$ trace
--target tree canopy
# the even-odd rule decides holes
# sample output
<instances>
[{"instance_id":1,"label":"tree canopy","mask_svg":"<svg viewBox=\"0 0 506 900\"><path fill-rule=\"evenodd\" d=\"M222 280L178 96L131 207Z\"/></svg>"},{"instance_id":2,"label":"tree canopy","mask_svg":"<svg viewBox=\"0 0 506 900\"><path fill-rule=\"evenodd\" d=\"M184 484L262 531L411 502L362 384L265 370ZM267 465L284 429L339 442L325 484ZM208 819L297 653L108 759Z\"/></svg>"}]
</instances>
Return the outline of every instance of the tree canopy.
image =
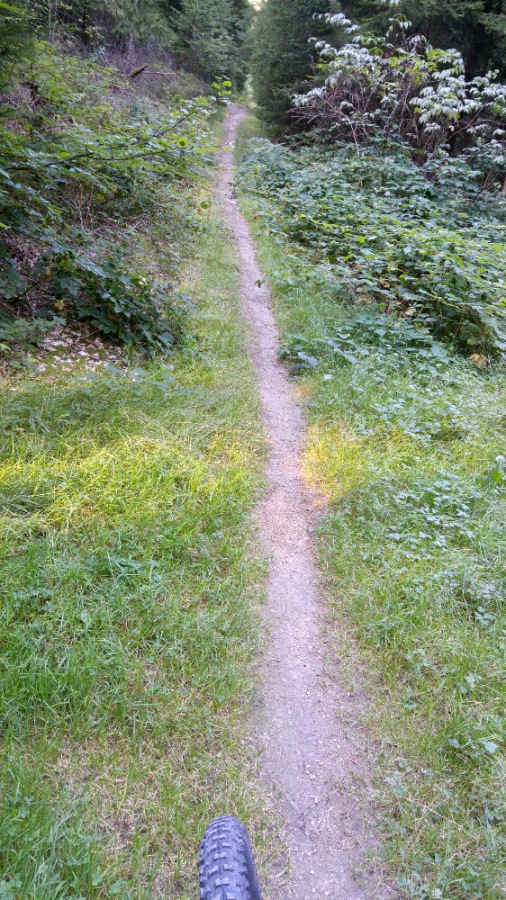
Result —
<instances>
[{"instance_id":1,"label":"tree canopy","mask_svg":"<svg viewBox=\"0 0 506 900\"><path fill-rule=\"evenodd\" d=\"M432 44L443 49L454 48L461 52L464 60L466 77L471 79L477 75L485 74L489 68L499 69L500 78L506 75L506 0L399 0L396 5L412 23L413 32L424 35ZM343 0L341 7L348 16L379 33L384 32L390 13L389 4L379 0Z\"/></svg>"},{"instance_id":2,"label":"tree canopy","mask_svg":"<svg viewBox=\"0 0 506 900\"><path fill-rule=\"evenodd\" d=\"M68 0L64 4L52 0L18 0L17 9L9 13L10 27L20 34L23 15L29 15L32 31L51 40L63 38L72 40L82 48L96 53L105 48L112 48L124 55L126 64L136 61L135 51L171 54L179 66L209 83L217 77L227 77L241 87L247 72L247 57L245 45L245 32L250 16L249 0L105 0ZM3 17L7 19L9 8L4 3Z\"/></svg>"}]
</instances>

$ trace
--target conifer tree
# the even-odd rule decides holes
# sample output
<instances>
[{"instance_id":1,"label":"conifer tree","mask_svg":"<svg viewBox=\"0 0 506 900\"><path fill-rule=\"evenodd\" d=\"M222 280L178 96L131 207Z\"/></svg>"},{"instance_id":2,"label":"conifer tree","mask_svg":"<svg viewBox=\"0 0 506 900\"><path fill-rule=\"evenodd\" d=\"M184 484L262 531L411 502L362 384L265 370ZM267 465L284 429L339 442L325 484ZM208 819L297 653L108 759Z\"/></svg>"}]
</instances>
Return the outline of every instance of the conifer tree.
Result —
<instances>
[{"instance_id":1,"label":"conifer tree","mask_svg":"<svg viewBox=\"0 0 506 900\"><path fill-rule=\"evenodd\" d=\"M506 0L400 0L396 8L401 9L412 23L414 33L424 34L433 46L460 50L464 59L467 79L471 79L477 75L484 75L489 68L497 69L501 78L506 77ZM359 22L379 34L383 34L391 12L388 0L342 0L341 5L343 10L351 19Z\"/></svg>"},{"instance_id":2,"label":"conifer tree","mask_svg":"<svg viewBox=\"0 0 506 900\"><path fill-rule=\"evenodd\" d=\"M176 35L175 46L186 66L206 81L210 81L217 76L228 76L237 84L242 84L245 76L245 62L243 48L245 27L248 4L242 0L181 0L180 10L173 16L173 25Z\"/></svg>"},{"instance_id":3,"label":"conifer tree","mask_svg":"<svg viewBox=\"0 0 506 900\"><path fill-rule=\"evenodd\" d=\"M247 70L246 32L251 14L249 0L64 0L17 0L25 14L29 11L33 25L38 33L53 40L64 35L73 39L81 48L93 50L101 46L112 46L124 52L127 63L133 58L135 52L148 48L175 51L182 69L193 71L208 83L218 76L227 76L239 87L243 85ZM0 0L0 20L6 39L0 33L0 61L3 53L8 55L11 42L10 33L21 34L20 17L12 12L13 6Z\"/></svg>"},{"instance_id":4,"label":"conifer tree","mask_svg":"<svg viewBox=\"0 0 506 900\"><path fill-rule=\"evenodd\" d=\"M484 75L488 69L497 67L502 75L506 74L506 0L421 0L417 2L410 0L406 5L407 14L435 46L449 47L454 46L461 52L464 58L467 78L471 79L477 75Z\"/></svg>"},{"instance_id":5,"label":"conifer tree","mask_svg":"<svg viewBox=\"0 0 506 900\"><path fill-rule=\"evenodd\" d=\"M271 124L282 123L291 103L291 96L310 73L315 55L313 47L309 42L310 37L328 33L328 27L313 17L318 14L331 11L330 0L266 0L257 17L253 38L252 67L254 97L263 119Z\"/></svg>"}]
</instances>

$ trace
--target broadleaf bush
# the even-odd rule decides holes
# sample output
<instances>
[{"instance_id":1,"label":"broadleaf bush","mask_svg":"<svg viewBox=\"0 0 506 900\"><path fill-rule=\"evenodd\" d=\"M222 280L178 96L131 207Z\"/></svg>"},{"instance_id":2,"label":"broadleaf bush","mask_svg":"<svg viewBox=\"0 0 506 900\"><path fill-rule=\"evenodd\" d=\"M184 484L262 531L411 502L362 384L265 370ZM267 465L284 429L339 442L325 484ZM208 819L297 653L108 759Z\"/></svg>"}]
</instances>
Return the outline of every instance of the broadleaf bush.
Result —
<instances>
[{"instance_id":1,"label":"broadleaf bush","mask_svg":"<svg viewBox=\"0 0 506 900\"><path fill-rule=\"evenodd\" d=\"M464 59L458 50L433 47L423 35L410 33L413 26L395 0L389 0L394 12L387 35L379 37L365 34L341 13L328 13L321 16L329 26L337 27L351 38L337 49L324 41L313 40L320 55L320 69L324 77L323 83L295 97L292 113L296 120L314 129L317 136L328 142L343 139L360 146L379 136L403 142L421 165L442 152L455 156L462 154L487 166L486 178L491 183L506 176L506 85L497 81L497 72L490 72L466 81Z\"/></svg>"},{"instance_id":2,"label":"broadleaf bush","mask_svg":"<svg viewBox=\"0 0 506 900\"><path fill-rule=\"evenodd\" d=\"M353 146L341 143L328 150L311 147L294 150L259 139L252 141L240 167L240 184L255 197L266 229L275 236L297 242L313 262L324 264L338 302L391 314L397 319L397 328L408 319L412 328L427 330L464 353L502 356L506 351L506 199L482 190L479 173L461 160L434 160L429 181L403 149L391 144L364 147L357 153Z\"/></svg>"},{"instance_id":3,"label":"broadleaf bush","mask_svg":"<svg viewBox=\"0 0 506 900\"><path fill-rule=\"evenodd\" d=\"M138 93L113 69L99 68L96 63L66 56L48 44L38 43L26 78L20 70L14 75L0 126L0 310L5 321L20 317L87 321L96 332L148 352L163 351L180 341L184 333L188 308L174 290L176 264L160 273L141 247L146 224L162 220L169 258L177 258L178 220L186 233L195 228L190 206L181 206L180 194L201 177L210 159L205 121L214 110L213 101L206 99L153 101Z\"/></svg>"}]
</instances>

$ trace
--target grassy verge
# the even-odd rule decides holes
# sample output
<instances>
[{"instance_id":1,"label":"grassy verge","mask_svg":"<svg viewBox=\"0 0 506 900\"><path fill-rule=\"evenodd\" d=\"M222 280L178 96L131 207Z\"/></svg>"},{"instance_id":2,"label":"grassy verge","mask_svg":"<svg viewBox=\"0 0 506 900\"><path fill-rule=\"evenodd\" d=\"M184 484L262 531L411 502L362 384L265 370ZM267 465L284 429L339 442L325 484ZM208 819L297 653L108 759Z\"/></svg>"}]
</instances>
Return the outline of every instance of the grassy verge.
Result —
<instances>
[{"instance_id":1,"label":"grassy verge","mask_svg":"<svg viewBox=\"0 0 506 900\"><path fill-rule=\"evenodd\" d=\"M252 555L248 519L261 476L262 449L257 399L238 321L236 268L228 237L212 210L201 219L200 251L183 287L197 303L194 340L164 359L136 364L99 346L79 354L59 346L45 359L45 369L11 374L2 381L0 396L2 431L0 464L1 506L0 718L2 729L0 771L0 896L4 898L195 897L197 889L197 846L208 819L227 810L244 818L261 844L265 824L251 774L252 758L244 725L252 689L248 666L257 640L256 616L259 568Z\"/></svg>"},{"instance_id":2,"label":"grassy verge","mask_svg":"<svg viewBox=\"0 0 506 900\"><path fill-rule=\"evenodd\" d=\"M328 510L320 526L321 557L328 579L331 614L337 628L349 627L356 638L354 667L361 669L372 696L370 727L379 748L377 798L383 812L389 861L404 897L497 899L505 894L504 652L506 648L504 530L506 513L505 484L497 457L504 453L505 371L479 372L471 363L443 350L434 353L405 352L386 336L371 342L361 308L343 305L332 288L327 267L280 233L275 200L256 188L244 162L242 201L256 235L261 263L270 282L285 347L300 362L292 368L307 399L309 430L304 464L307 477L328 498ZM350 331L356 336L354 354L325 352L325 340L331 333ZM292 353L299 347L321 347L314 359ZM257 131L251 122L243 131L242 142Z\"/></svg>"}]
</instances>

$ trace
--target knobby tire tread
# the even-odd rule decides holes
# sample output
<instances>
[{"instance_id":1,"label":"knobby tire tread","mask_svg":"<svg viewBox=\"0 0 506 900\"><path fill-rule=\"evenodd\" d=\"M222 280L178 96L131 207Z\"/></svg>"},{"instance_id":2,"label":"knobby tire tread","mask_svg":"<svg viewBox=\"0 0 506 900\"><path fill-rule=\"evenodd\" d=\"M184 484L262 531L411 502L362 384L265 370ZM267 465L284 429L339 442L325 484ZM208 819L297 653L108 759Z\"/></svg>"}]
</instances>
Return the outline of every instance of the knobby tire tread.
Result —
<instances>
[{"instance_id":1,"label":"knobby tire tread","mask_svg":"<svg viewBox=\"0 0 506 900\"><path fill-rule=\"evenodd\" d=\"M205 831L200 847L200 900L262 900L261 891L256 868L248 836L244 825L233 816L222 816L212 821Z\"/></svg>"}]
</instances>

